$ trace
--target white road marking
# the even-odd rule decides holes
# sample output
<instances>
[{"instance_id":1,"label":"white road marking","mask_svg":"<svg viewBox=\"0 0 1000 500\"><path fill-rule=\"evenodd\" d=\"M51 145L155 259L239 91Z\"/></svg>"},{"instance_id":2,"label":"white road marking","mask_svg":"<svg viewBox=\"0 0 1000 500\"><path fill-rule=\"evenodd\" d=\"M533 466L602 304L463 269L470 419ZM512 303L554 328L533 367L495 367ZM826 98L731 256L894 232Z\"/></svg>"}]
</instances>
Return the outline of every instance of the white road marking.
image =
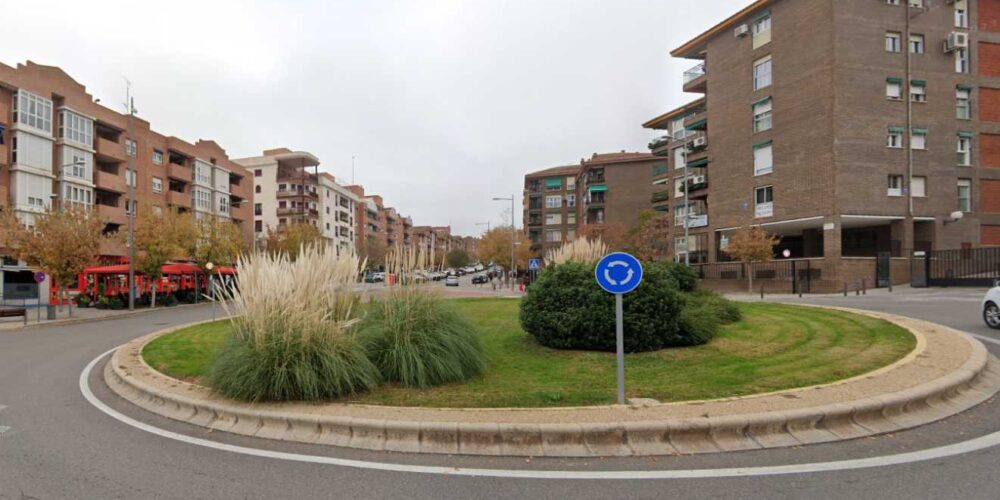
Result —
<instances>
[{"instance_id":1,"label":"white road marking","mask_svg":"<svg viewBox=\"0 0 1000 500\"><path fill-rule=\"evenodd\" d=\"M131 418L113 409L98 399L91 390L88 383L89 376L98 362L115 350L111 349L93 360L84 368L79 379L79 387L86 400L102 412L125 424L161 437L216 450L264 458L372 470L454 476L535 479L614 480L691 479L768 476L843 471L908 464L946 458L991 448L1000 444L1000 432L949 445L917 451L869 458L773 466L677 470L591 471L528 470L520 469L488 469L430 466L375 462L282 452L232 445L189 436L158 428Z\"/></svg>"},{"instance_id":2,"label":"white road marking","mask_svg":"<svg viewBox=\"0 0 1000 500\"><path fill-rule=\"evenodd\" d=\"M1000 345L1000 340L996 339L990 337L977 334L970 334L972 333L968 334L974 337L979 340L991 343L996 345Z\"/></svg>"}]
</instances>

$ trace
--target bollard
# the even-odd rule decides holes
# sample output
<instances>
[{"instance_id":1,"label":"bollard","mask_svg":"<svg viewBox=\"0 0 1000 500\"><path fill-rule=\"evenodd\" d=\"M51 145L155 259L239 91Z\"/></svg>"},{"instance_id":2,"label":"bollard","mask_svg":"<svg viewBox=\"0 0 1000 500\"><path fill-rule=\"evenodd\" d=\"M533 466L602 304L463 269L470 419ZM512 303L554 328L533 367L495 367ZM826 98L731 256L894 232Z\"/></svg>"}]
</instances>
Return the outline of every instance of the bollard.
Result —
<instances>
[{"instance_id":1,"label":"bollard","mask_svg":"<svg viewBox=\"0 0 1000 500\"><path fill-rule=\"evenodd\" d=\"M860 296L860 289L861 287L859 282L856 282L855 293L856 291L856 296Z\"/></svg>"},{"instance_id":2,"label":"bollard","mask_svg":"<svg viewBox=\"0 0 1000 500\"><path fill-rule=\"evenodd\" d=\"M888 290L891 294L893 290L893 286L891 281L890 279L888 286Z\"/></svg>"},{"instance_id":3,"label":"bollard","mask_svg":"<svg viewBox=\"0 0 1000 500\"><path fill-rule=\"evenodd\" d=\"M843 296L846 297L847 297L848 291L848 286L846 281L844 281L843 284Z\"/></svg>"},{"instance_id":4,"label":"bollard","mask_svg":"<svg viewBox=\"0 0 1000 500\"><path fill-rule=\"evenodd\" d=\"M867 288L866 278L862 278L862 294L866 296Z\"/></svg>"},{"instance_id":5,"label":"bollard","mask_svg":"<svg viewBox=\"0 0 1000 500\"><path fill-rule=\"evenodd\" d=\"M761 300L765 299L764 298L764 285L761 285L760 292Z\"/></svg>"}]
</instances>

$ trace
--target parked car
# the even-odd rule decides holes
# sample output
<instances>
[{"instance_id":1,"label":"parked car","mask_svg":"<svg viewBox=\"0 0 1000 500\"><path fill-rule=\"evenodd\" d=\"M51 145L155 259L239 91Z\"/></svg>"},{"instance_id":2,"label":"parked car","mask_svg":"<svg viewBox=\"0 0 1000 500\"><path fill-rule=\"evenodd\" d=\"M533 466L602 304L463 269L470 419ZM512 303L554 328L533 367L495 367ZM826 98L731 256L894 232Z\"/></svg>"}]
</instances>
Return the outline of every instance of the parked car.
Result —
<instances>
[{"instance_id":1,"label":"parked car","mask_svg":"<svg viewBox=\"0 0 1000 500\"><path fill-rule=\"evenodd\" d=\"M485 284L489 282L489 278L486 275L482 274L477 274L472 277L472 284Z\"/></svg>"},{"instance_id":2,"label":"parked car","mask_svg":"<svg viewBox=\"0 0 1000 500\"><path fill-rule=\"evenodd\" d=\"M384 273L372 272L368 272L363 280L367 283L376 283L384 281Z\"/></svg>"},{"instance_id":3,"label":"parked car","mask_svg":"<svg viewBox=\"0 0 1000 500\"><path fill-rule=\"evenodd\" d=\"M459 278L457 275L451 274L445 278L445 285L448 286L459 286Z\"/></svg>"},{"instance_id":4,"label":"parked car","mask_svg":"<svg viewBox=\"0 0 1000 500\"><path fill-rule=\"evenodd\" d=\"M993 286L987 293L982 302L982 311L983 319L987 326L993 329L1000 329L1000 286Z\"/></svg>"}]
</instances>

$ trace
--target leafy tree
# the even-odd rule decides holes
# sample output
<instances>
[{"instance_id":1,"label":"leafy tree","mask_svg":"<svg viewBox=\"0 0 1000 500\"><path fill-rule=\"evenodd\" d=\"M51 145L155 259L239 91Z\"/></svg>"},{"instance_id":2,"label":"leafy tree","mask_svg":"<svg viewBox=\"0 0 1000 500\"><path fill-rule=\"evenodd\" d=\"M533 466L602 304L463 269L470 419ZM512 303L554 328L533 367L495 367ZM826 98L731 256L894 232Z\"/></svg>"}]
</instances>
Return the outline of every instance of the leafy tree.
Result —
<instances>
[{"instance_id":1,"label":"leafy tree","mask_svg":"<svg viewBox=\"0 0 1000 500\"><path fill-rule=\"evenodd\" d=\"M58 210L47 209L44 213L35 214L32 227L24 226L10 210L0 211L0 234L4 235L4 245L11 249L17 258L53 277L60 287L61 301L66 299L67 287L76 280L85 267L94 263L99 255L101 243L107 239L102 233L105 224L94 214L75 207L68 207Z\"/></svg>"},{"instance_id":2,"label":"leafy tree","mask_svg":"<svg viewBox=\"0 0 1000 500\"><path fill-rule=\"evenodd\" d=\"M273 254L287 254L293 261L297 258L303 246L315 246L323 243L323 238L318 228L314 225L300 222L292 225L288 228L282 231L273 231L269 232L265 245L266 250Z\"/></svg>"},{"instance_id":3,"label":"leafy tree","mask_svg":"<svg viewBox=\"0 0 1000 500\"><path fill-rule=\"evenodd\" d=\"M511 261L511 243L512 233L510 227L498 227L492 229L484 234L479 243L478 254L483 261L491 262L508 269ZM530 241L522 237L516 244L514 253L516 265L520 268L527 268L528 259L532 258L533 254L530 248Z\"/></svg>"},{"instance_id":4,"label":"leafy tree","mask_svg":"<svg viewBox=\"0 0 1000 500\"><path fill-rule=\"evenodd\" d=\"M385 241L380 238L374 237L367 237L361 246L359 253L362 260L366 262L369 269L379 269L386 265L386 258L388 251Z\"/></svg>"},{"instance_id":5,"label":"leafy tree","mask_svg":"<svg viewBox=\"0 0 1000 500\"><path fill-rule=\"evenodd\" d=\"M603 224L584 224L579 226L577 232L578 237L583 237L589 240L600 239L607 245L610 251L628 251L630 248L630 241L629 228L621 224L615 223L607 223Z\"/></svg>"},{"instance_id":6,"label":"leafy tree","mask_svg":"<svg viewBox=\"0 0 1000 500\"><path fill-rule=\"evenodd\" d=\"M769 233L758 225L754 227L744 227L737 230L730 236L728 246L725 252L737 260L746 264L749 281L749 291L753 294L753 276L752 263L769 261L773 259L774 246L779 243L780 238Z\"/></svg>"},{"instance_id":7,"label":"leafy tree","mask_svg":"<svg viewBox=\"0 0 1000 500\"><path fill-rule=\"evenodd\" d=\"M668 229L671 222L666 215L652 210L645 210L639 213L637 223L627 231L627 249L641 261L652 261L661 259L666 256L668 248Z\"/></svg>"},{"instance_id":8,"label":"leafy tree","mask_svg":"<svg viewBox=\"0 0 1000 500\"><path fill-rule=\"evenodd\" d=\"M190 258L189 249L190 245L198 240L198 227L192 214L180 212L173 208L158 211L148 206L141 211L135 233L135 240L137 255L137 269L146 275L153 284L152 291L152 308L156 305L156 286L162 277L162 266L170 260Z\"/></svg>"},{"instance_id":9,"label":"leafy tree","mask_svg":"<svg viewBox=\"0 0 1000 500\"><path fill-rule=\"evenodd\" d=\"M447 255L447 262L449 267L454 268L459 268L467 266L470 262L470 258L466 250L456 249L451 251Z\"/></svg>"}]
</instances>

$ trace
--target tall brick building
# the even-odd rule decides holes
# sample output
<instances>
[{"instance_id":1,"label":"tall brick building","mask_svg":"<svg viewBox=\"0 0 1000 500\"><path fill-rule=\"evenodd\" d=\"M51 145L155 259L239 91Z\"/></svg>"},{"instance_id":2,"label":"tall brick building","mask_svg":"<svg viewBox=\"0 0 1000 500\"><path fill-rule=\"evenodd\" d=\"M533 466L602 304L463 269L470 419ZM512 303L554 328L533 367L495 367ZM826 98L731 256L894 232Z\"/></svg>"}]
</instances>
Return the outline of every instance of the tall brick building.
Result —
<instances>
[{"instance_id":1,"label":"tall brick building","mask_svg":"<svg viewBox=\"0 0 1000 500\"><path fill-rule=\"evenodd\" d=\"M908 1L892 0L759 0L673 51L671 55L698 61L684 76L684 91L704 96L646 122L645 127L664 131L650 145L653 153L669 160L669 169L653 178L674 200L668 208L679 222L672 236L674 253L697 252L708 262L724 261L729 235L736 228L756 224L782 237L777 252L789 251L793 258L815 258L824 278L832 281L870 274L877 254L890 254L894 282L908 280L908 258L914 251L1000 244L1000 98L1000 0ZM687 242L680 236L686 218L692 221Z\"/></svg>"},{"instance_id":2,"label":"tall brick building","mask_svg":"<svg viewBox=\"0 0 1000 500\"><path fill-rule=\"evenodd\" d=\"M193 211L198 218L210 217L239 225L248 244L252 238L252 180L245 169L229 159L225 150L212 140L201 140L191 143L153 131L147 120L133 117L131 135L128 116L101 105L77 82L57 67L39 65L30 61L13 67L0 64L0 207L13 210L24 223L30 225L35 215L56 204L79 206L94 212L105 220L107 233L123 230L140 209L162 210L172 206L182 211ZM0 291L4 284L32 282L29 269L0 253ZM109 244L102 247L103 261L124 261L127 254L123 245ZM134 159L135 177L128 176L127 165L130 157ZM134 186L135 199L128 202L128 186Z\"/></svg>"}]
</instances>

